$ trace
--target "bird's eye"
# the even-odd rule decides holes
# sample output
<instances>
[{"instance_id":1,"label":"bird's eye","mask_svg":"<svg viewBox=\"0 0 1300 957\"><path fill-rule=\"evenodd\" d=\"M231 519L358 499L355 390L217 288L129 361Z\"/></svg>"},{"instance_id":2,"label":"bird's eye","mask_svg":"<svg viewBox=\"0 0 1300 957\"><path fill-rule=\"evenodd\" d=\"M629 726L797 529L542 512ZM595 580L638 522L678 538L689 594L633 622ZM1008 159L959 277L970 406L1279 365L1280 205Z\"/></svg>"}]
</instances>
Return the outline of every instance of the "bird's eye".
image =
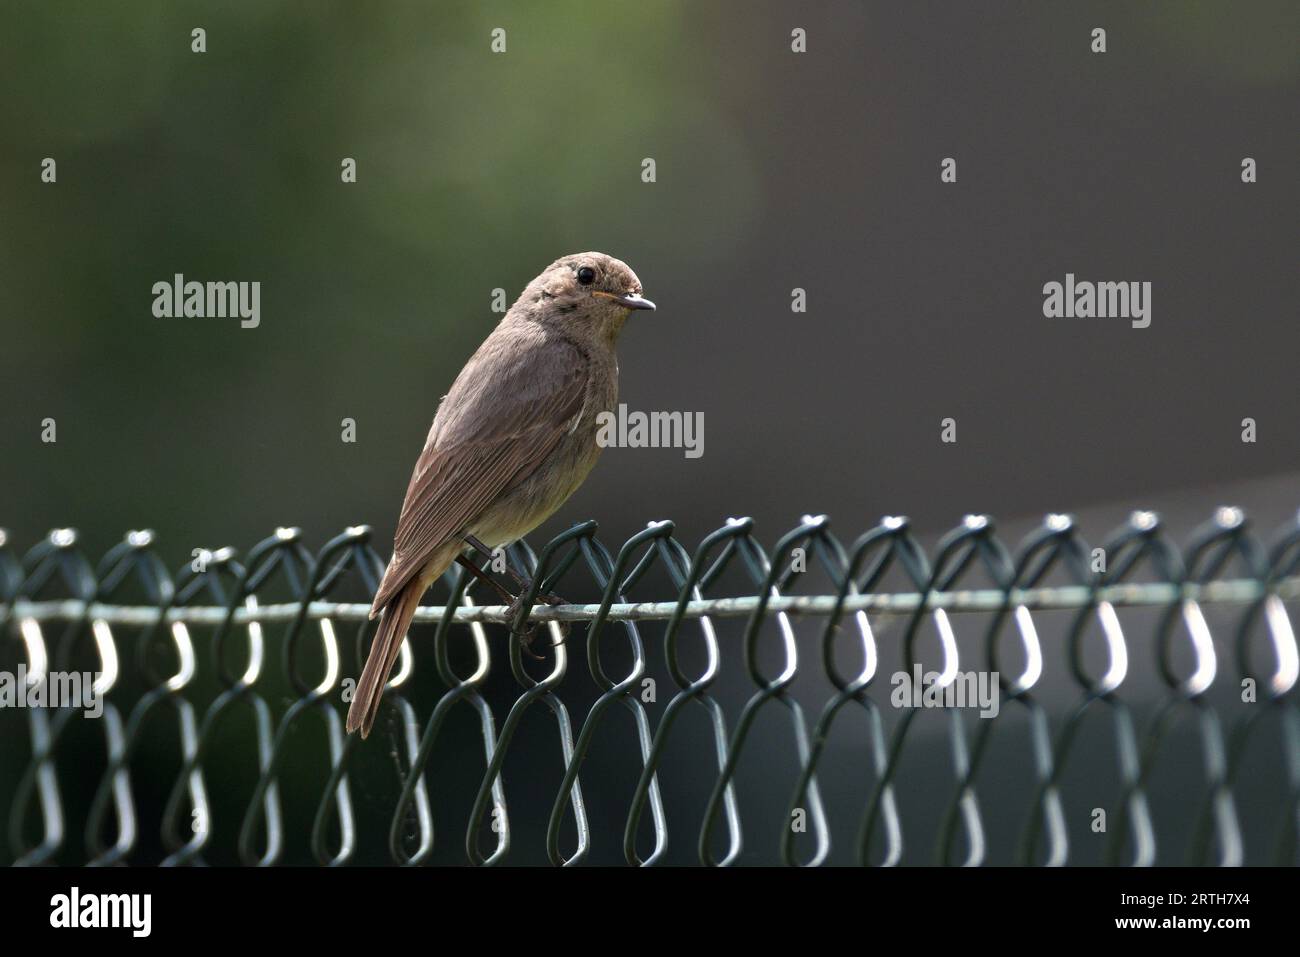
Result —
<instances>
[{"instance_id":1,"label":"bird's eye","mask_svg":"<svg viewBox=\"0 0 1300 957\"><path fill-rule=\"evenodd\" d=\"M595 279L596 274L594 269L589 266L583 266L577 272L577 278L580 284L585 285L590 285Z\"/></svg>"}]
</instances>

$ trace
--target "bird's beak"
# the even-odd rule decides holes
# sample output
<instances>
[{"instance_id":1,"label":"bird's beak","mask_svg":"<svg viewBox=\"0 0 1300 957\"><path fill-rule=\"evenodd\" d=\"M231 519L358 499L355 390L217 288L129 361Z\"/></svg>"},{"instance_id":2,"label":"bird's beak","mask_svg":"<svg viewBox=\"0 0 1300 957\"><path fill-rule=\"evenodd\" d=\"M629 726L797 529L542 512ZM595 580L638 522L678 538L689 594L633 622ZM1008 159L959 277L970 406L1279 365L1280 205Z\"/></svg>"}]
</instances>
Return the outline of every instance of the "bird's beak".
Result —
<instances>
[{"instance_id":1,"label":"bird's beak","mask_svg":"<svg viewBox=\"0 0 1300 957\"><path fill-rule=\"evenodd\" d=\"M625 308L636 310L648 310L653 311L657 308L654 303L638 294L633 293L618 295L604 291L598 290L592 293L593 296L610 299Z\"/></svg>"}]
</instances>

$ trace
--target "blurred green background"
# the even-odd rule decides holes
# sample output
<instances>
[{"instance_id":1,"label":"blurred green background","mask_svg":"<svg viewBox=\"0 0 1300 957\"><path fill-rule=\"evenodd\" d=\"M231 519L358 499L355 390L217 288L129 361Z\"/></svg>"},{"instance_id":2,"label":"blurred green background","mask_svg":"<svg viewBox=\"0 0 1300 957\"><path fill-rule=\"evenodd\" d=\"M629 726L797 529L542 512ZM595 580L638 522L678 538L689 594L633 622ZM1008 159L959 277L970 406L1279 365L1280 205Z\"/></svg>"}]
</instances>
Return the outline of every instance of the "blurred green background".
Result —
<instances>
[{"instance_id":1,"label":"blurred green background","mask_svg":"<svg viewBox=\"0 0 1300 957\"><path fill-rule=\"evenodd\" d=\"M181 558L195 545L247 545L279 524L301 524L317 542L349 522L371 522L385 538L438 399L492 323L491 290L513 297L554 257L597 248L629 261L661 309L634 322L622 343L623 398L632 408L703 411L706 455L686 461L677 450L617 450L548 529L593 516L625 535L650 518L673 517L699 533L740 512L786 526L804 511L825 511L856 530L892 510L939 529L968 509L1012 516L1123 498L1151 502L1161 490L1296 470L1293 123L1294 4L1103 4L1094 6L825 4L796 14L779 4L590 3L411 3L51 4L9 2L0 47L0 320L2 328L0 523L28 543L54 525L74 525L103 548L129 527L152 526ZM1065 274L1154 282L1154 326L1142 332L1113 321L1053 322L1041 317L1041 285ZM263 324L153 318L151 285L178 272L195 279L261 281ZM1261 182L1246 188L1237 178L1241 155L1257 157ZM1093 24L1109 27L1110 53L1087 52ZM940 187L941 157L959 158L959 184ZM1261 442L1243 448L1238 421L1257 418ZM956 447L937 442L944 415L961 424ZM790 53L790 26L808 29L809 53ZM790 313L790 289L808 289L809 313ZM341 158L358 160L358 183L340 183ZM38 180L43 157L58 160L58 184ZM190 52L190 29L206 28L208 53ZM508 52L490 53L490 30L507 29ZM44 417L58 421L57 445L39 442ZM343 417L358 421L357 444L339 441ZM658 182L640 182L642 158L656 159Z\"/></svg>"},{"instance_id":2,"label":"blurred green background","mask_svg":"<svg viewBox=\"0 0 1300 957\"><path fill-rule=\"evenodd\" d=\"M720 262L739 258L763 212L758 160L739 117L727 113L761 81L762 62L712 62L699 14L680 4L520 5L408 3L370 11L353 4L22 5L13 12L3 60L4 255L6 500L27 502L4 520L25 536L54 520L114 539L126 525L148 525L178 544L244 543L276 524L300 523L323 535L356 520L390 523L438 398L493 323L491 290L504 287L509 301L550 261L567 252L601 248L628 260L665 302L666 323L637 330L628 352L661 345L638 369L694 351L668 276L699 283ZM154 319L145 292L178 271L192 278L261 280L263 325L242 333L233 323ZM58 421L58 446L31 445L31 415ZM47 154L58 159L59 183L44 192L29 171ZM653 156L674 188L639 183L644 156ZM507 53L492 55L488 33L499 24L508 29ZM190 52L190 28L207 28L208 53ZM678 408L676 396L628 396L647 406ZM340 183L341 158L357 159L358 183ZM355 446L339 441L344 416L359 423Z\"/></svg>"}]
</instances>

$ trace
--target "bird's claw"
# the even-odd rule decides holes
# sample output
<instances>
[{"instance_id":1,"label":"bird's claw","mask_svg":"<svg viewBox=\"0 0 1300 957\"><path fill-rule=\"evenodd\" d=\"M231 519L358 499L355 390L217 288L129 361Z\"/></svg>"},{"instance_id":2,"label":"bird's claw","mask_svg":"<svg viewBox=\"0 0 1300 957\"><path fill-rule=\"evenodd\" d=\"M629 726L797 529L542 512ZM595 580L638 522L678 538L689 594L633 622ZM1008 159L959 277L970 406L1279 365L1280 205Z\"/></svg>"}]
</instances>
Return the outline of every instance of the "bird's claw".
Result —
<instances>
[{"instance_id":1,"label":"bird's claw","mask_svg":"<svg viewBox=\"0 0 1300 957\"><path fill-rule=\"evenodd\" d=\"M507 617L511 622L510 631L520 642L521 650L535 660L544 660L543 656L533 651L531 645L536 636L539 623L519 620L523 610L524 598L529 588L525 586L507 609ZM540 603L554 607L566 604L565 599L550 593L536 596L535 604ZM569 633L569 623L561 621L558 625L562 634L560 641L554 642L549 647L557 647Z\"/></svg>"}]
</instances>

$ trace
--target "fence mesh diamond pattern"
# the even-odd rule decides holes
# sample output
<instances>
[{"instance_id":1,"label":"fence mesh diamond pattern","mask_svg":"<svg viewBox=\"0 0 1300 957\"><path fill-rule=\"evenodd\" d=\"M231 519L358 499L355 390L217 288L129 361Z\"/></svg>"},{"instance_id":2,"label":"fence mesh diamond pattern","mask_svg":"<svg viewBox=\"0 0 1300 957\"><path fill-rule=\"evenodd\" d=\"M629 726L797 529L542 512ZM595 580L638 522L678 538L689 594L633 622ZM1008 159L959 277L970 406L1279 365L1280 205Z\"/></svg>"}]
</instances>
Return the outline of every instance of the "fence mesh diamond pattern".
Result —
<instances>
[{"instance_id":1,"label":"fence mesh diamond pattern","mask_svg":"<svg viewBox=\"0 0 1300 957\"><path fill-rule=\"evenodd\" d=\"M889 518L848 544L823 517L808 516L767 550L748 519L729 521L688 550L669 522L653 522L611 554L589 521L554 538L538 554L521 542L507 556L532 582L529 600L552 591L590 601L525 607L538 631L526 644L511 635L505 609L472 600L473 582L454 567L420 610L370 740L345 736L341 718L374 628L367 605L384 567L367 527L351 527L312 554L297 529L280 529L241 558L232 550L200 551L173 576L151 532L133 532L92 565L74 531L58 529L23 554L0 533L0 618L10 707L0 708L0 808L9 823L4 857L12 864L585 863L1295 864L1300 813L1300 724L1294 691L1300 664L1287 606L1300 598L1300 521L1259 537L1239 510L1221 508L1178 549L1155 513L1139 512L1094 549L1070 516L1051 515L1012 551L986 516L969 516L926 552L906 519ZM23 706L23 689L66 675L86 673L103 708ZM994 683L998 704L981 712L948 695L978 673Z\"/></svg>"}]
</instances>

